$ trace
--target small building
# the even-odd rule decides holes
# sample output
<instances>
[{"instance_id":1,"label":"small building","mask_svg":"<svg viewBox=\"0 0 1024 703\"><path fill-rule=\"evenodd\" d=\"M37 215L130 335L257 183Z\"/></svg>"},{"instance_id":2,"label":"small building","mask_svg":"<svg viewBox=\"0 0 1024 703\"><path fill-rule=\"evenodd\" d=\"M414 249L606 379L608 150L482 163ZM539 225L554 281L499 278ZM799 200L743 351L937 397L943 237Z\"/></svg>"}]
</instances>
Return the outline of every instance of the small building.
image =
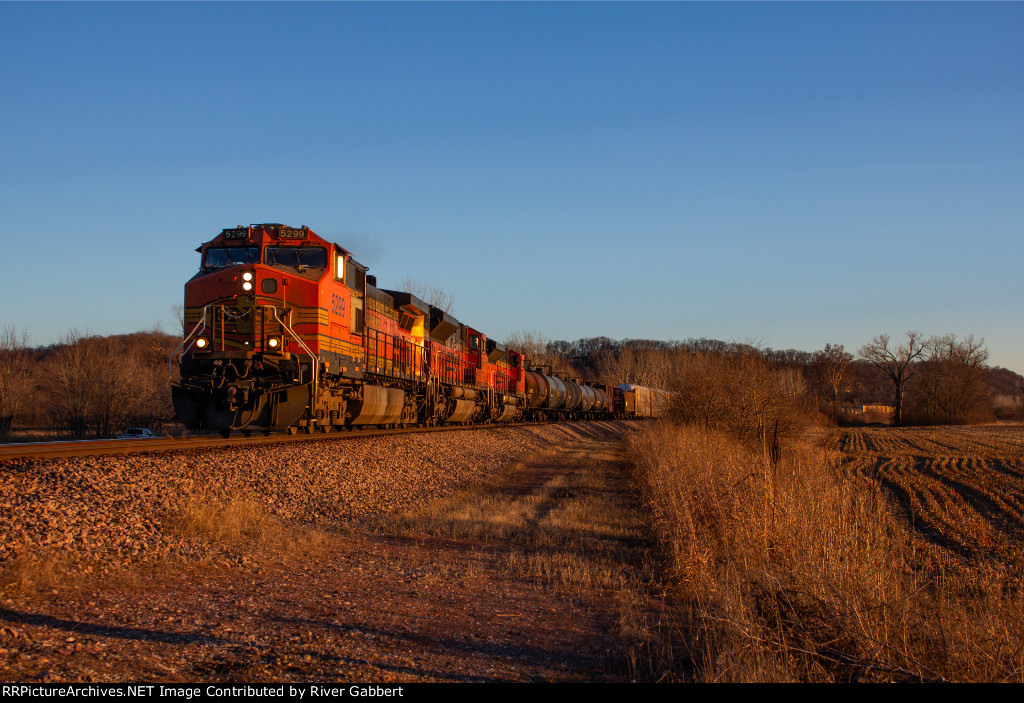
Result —
<instances>
[{"instance_id":1,"label":"small building","mask_svg":"<svg viewBox=\"0 0 1024 703\"><path fill-rule=\"evenodd\" d=\"M891 415L895 415L895 406L887 405L862 405L850 408L850 414L867 414L872 413L876 414Z\"/></svg>"}]
</instances>

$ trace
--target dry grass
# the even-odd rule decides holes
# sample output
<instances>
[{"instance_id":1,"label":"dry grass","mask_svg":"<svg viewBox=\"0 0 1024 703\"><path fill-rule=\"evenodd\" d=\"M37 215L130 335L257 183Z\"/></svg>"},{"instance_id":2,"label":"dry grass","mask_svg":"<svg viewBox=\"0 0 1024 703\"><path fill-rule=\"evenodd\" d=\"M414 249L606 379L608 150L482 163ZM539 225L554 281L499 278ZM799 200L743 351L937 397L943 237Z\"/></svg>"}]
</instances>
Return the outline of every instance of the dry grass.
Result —
<instances>
[{"instance_id":1,"label":"dry grass","mask_svg":"<svg viewBox=\"0 0 1024 703\"><path fill-rule=\"evenodd\" d=\"M37 554L12 560L0 565L0 592L8 591L25 595L49 592L57 596L67 588L76 589L85 585L95 588L132 588L138 586L151 574L162 569L177 568L177 564L168 559L128 565L84 559L73 559L54 551L44 551Z\"/></svg>"},{"instance_id":2,"label":"dry grass","mask_svg":"<svg viewBox=\"0 0 1024 703\"><path fill-rule=\"evenodd\" d=\"M264 559L306 559L319 557L326 552L331 538L328 534L315 529L283 521L270 515L256 502L249 500L238 500L221 503L194 499L168 519L169 530L185 538L209 542L221 548Z\"/></svg>"},{"instance_id":3,"label":"dry grass","mask_svg":"<svg viewBox=\"0 0 1024 703\"><path fill-rule=\"evenodd\" d=\"M75 571L74 565L53 554L46 554L35 558L20 558L9 561L0 566L0 591L10 589L22 592L33 592L60 588L69 582Z\"/></svg>"},{"instance_id":4,"label":"dry grass","mask_svg":"<svg viewBox=\"0 0 1024 703\"><path fill-rule=\"evenodd\" d=\"M1011 566L1010 550L991 553L984 542L971 551L952 551L914 529L885 485L859 469L861 457L805 445L788 448L776 466L725 434L667 425L646 428L631 439L631 453L665 553L672 590L682 607L675 619L676 648L686 655L657 666L672 669L678 677L710 681L850 681L900 680L1023 681L1024 603L1019 578L1019 560ZM854 438L850 446L863 447L863 438ZM949 511L965 501L948 504Z\"/></svg>"},{"instance_id":5,"label":"dry grass","mask_svg":"<svg viewBox=\"0 0 1024 703\"><path fill-rule=\"evenodd\" d=\"M268 560L312 559L325 555L334 536L308 527L282 521L266 513L258 503L250 501L234 501L225 503L194 500L184 508L170 515L165 522L166 528L186 541L193 556L200 555L202 560L249 566ZM74 560L52 550L7 562L0 567L0 589L12 589L25 593L58 590L68 585L80 585L84 580L95 586L115 586L129 588L138 585L157 572L178 570L183 556L155 554L148 560L128 565L107 561Z\"/></svg>"}]
</instances>

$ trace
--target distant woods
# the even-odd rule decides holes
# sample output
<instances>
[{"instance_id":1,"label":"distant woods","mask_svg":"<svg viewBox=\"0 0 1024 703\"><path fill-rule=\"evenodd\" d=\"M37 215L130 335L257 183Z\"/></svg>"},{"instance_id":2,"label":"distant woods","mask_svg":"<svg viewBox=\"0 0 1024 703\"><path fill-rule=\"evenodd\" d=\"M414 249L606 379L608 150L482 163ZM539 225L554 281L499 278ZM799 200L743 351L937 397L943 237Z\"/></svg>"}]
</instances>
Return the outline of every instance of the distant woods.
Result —
<instances>
[{"instance_id":1,"label":"distant woods","mask_svg":"<svg viewBox=\"0 0 1024 703\"><path fill-rule=\"evenodd\" d=\"M454 294L446 289L428 284L417 279L406 277L398 287L402 291L414 295L430 305L442 310L447 313L452 314L454 309Z\"/></svg>"},{"instance_id":2,"label":"distant woods","mask_svg":"<svg viewBox=\"0 0 1024 703\"><path fill-rule=\"evenodd\" d=\"M69 332L57 343L46 347L30 348L27 334L6 326L0 333L0 437L6 438L15 426L55 430L74 438L111 436L130 426L153 426L172 417L168 371L168 359L181 337L158 330L106 337L88 335L75 330Z\"/></svg>"},{"instance_id":3,"label":"distant woods","mask_svg":"<svg viewBox=\"0 0 1024 703\"><path fill-rule=\"evenodd\" d=\"M891 341L888 335L880 335L860 349L860 355L882 372L891 385L895 425L903 424L905 397L910 389L909 419L916 424L963 424L992 418L997 410L992 397L992 389L987 381L988 369L986 362L989 355L982 339L975 340L972 334L962 339L953 334L927 338L915 331L909 331L900 342ZM1020 390L1019 383L1011 405L1020 414Z\"/></svg>"},{"instance_id":4,"label":"distant woods","mask_svg":"<svg viewBox=\"0 0 1024 703\"><path fill-rule=\"evenodd\" d=\"M9 432L13 422L29 403L34 393L33 362L29 349L27 332L18 333L14 328L8 326L0 330L0 438Z\"/></svg>"},{"instance_id":5,"label":"distant woods","mask_svg":"<svg viewBox=\"0 0 1024 703\"><path fill-rule=\"evenodd\" d=\"M623 340L600 337L572 341L548 340L537 332L519 331L506 338L506 345L523 352L530 362L563 377L611 383L626 382L673 391L676 416L703 427L728 430L752 443L766 443L793 433L813 418L847 424L878 421L907 424L958 424L1024 417L1024 377L1011 371L987 366L988 353L983 339L953 335L927 337L912 331L897 340L882 334L853 353L831 343L816 352L768 349L756 344L701 339L681 341ZM182 338L158 330L106 337L71 331L52 346L31 347L28 333L6 325L0 329L0 442L11 437L13 428L42 428L75 438L112 436L130 425L154 427L173 418L167 360ZM402 287L450 311L452 296L407 280Z\"/></svg>"},{"instance_id":6,"label":"distant woods","mask_svg":"<svg viewBox=\"0 0 1024 703\"><path fill-rule=\"evenodd\" d=\"M682 341L632 340L617 341L606 337L586 338L575 341L545 340L539 333L519 331L507 338L507 345L522 350L530 360L560 373L590 381L626 382L674 391L676 411L683 419L709 427L721 427L732 424L746 428L743 432L765 432L765 422L782 432L795 426L797 419L818 415L843 425L878 421L899 424L961 424L1024 416L1024 377L1011 371L987 366L988 353L983 340L951 334L927 337L913 331L897 342L882 334L853 353L836 343L814 352L768 349L757 344L698 339Z\"/></svg>"}]
</instances>

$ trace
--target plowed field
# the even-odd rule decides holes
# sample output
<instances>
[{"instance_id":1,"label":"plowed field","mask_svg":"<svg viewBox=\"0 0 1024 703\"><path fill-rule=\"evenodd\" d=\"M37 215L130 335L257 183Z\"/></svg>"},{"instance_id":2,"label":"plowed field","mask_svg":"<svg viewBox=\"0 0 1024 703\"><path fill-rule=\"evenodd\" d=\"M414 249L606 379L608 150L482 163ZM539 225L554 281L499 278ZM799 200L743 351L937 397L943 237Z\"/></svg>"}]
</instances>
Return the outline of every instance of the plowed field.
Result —
<instances>
[{"instance_id":1,"label":"plowed field","mask_svg":"<svg viewBox=\"0 0 1024 703\"><path fill-rule=\"evenodd\" d=\"M1021 547L1024 540L1024 425L992 425L975 427L940 427L844 429L838 437L838 447L844 454L847 468L869 480L877 481L893 500L893 504L924 548L934 549L937 558L972 567L985 563L1020 575L1024 564Z\"/></svg>"}]
</instances>

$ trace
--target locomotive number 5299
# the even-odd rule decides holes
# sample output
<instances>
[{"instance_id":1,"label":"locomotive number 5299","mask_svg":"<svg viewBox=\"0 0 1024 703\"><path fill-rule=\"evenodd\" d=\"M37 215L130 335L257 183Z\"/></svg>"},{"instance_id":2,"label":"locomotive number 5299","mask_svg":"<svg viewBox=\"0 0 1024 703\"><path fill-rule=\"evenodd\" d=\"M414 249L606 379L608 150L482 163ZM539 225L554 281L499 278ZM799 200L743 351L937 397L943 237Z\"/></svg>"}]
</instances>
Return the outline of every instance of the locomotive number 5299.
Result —
<instances>
[{"instance_id":1,"label":"locomotive number 5299","mask_svg":"<svg viewBox=\"0 0 1024 703\"><path fill-rule=\"evenodd\" d=\"M332 314L339 315L344 315L345 304L344 297L338 294L332 294L332 304L331 308Z\"/></svg>"}]
</instances>

